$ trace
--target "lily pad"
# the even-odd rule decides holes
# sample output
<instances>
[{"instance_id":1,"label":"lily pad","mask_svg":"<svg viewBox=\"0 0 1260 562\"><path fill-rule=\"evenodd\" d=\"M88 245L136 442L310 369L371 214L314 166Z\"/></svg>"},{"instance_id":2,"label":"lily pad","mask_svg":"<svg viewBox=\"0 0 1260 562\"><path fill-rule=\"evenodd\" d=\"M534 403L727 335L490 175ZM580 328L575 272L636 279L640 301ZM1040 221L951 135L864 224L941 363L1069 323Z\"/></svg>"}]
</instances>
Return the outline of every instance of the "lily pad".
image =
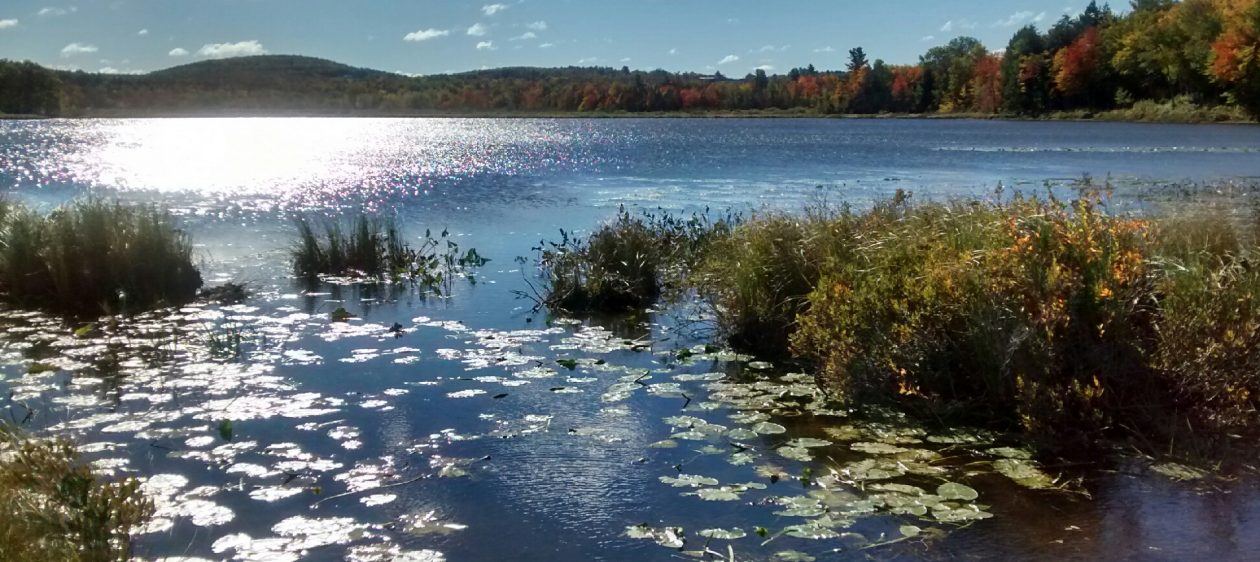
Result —
<instances>
[{"instance_id":1,"label":"lily pad","mask_svg":"<svg viewBox=\"0 0 1260 562\"><path fill-rule=\"evenodd\" d=\"M677 477L665 476L658 477L662 483L668 484L674 487L688 487L697 488L707 486L717 486L720 482L714 478L698 475L681 474Z\"/></svg>"},{"instance_id":2,"label":"lily pad","mask_svg":"<svg viewBox=\"0 0 1260 562\"><path fill-rule=\"evenodd\" d=\"M977 499L979 495L977 491L970 487L962 484L952 482L948 482L939 486L936 491L941 498L948 500L956 500L971 501Z\"/></svg>"},{"instance_id":3,"label":"lily pad","mask_svg":"<svg viewBox=\"0 0 1260 562\"><path fill-rule=\"evenodd\" d=\"M770 422L759 422L750 429L756 433L765 435L774 434L781 434L786 433L786 428L782 425Z\"/></svg>"},{"instance_id":4,"label":"lily pad","mask_svg":"<svg viewBox=\"0 0 1260 562\"><path fill-rule=\"evenodd\" d=\"M717 540L735 540L746 537L747 533L743 530L739 528L725 529L706 529L699 532L698 535Z\"/></svg>"},{"instance_id":5,"label":"lily pad","mask_svg":"<svg viewBox=\"0 0 1260 562\"><path fill-rule=\"evenodd\" d=\"M1034 465L1032 461L1021 459L1005 458L993 461L993 466L996 471L1022 486L1033 489L1045 489L1054 487L1054 479Z\"/></svg>"},{"instance_id":6,"label":"lily pad","mask_svg":"<svg viewBox=\"0 0 1260 562\"><path fill-rule=\"evenodd\" d=\"M685 540L682 527L672 527L654 528L644 524L627 527L626 531L626 535L631 538L640 539L649 539L664 547L678 549L684 548Z\"/></svg>"}]
</instances>

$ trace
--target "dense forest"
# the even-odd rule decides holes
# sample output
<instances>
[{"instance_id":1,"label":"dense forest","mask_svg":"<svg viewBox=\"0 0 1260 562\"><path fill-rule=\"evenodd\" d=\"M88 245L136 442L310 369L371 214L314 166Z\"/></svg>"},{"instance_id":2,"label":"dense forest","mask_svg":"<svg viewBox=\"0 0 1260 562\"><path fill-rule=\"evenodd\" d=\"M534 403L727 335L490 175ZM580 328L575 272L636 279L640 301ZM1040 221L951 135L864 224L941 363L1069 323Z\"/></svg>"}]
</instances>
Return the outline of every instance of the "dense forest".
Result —
<instances>
[{"instance_id":1,"label":"dense forest","mask_svg":"<svg viewBox=\"0 0 1260 562\"><path fill-rule=\"evenodd\" d=\"M1003 51L991 52L975 38L960 37L926 52L915 65L891 65L869 58L861 46L850 50L842 70L822 71L811 65L772 77L761 70L743 77L604 68L510 68L445 75L410 77L297 56L262 56L200 62L137 76L54 71L33 64L0 61L0 113L58 115L241 113L399 114L483 112L636 112L786 110L820 114L955 113L1037 116L1048 112L1122 109L1150 101L1239 108L1252 117L1260 116L1260 0L1134 0L1125 14L1092 3L1076 17L1064 16L1043 33L1031 25L1017 31Z\"/></svg>"}]
</instances>

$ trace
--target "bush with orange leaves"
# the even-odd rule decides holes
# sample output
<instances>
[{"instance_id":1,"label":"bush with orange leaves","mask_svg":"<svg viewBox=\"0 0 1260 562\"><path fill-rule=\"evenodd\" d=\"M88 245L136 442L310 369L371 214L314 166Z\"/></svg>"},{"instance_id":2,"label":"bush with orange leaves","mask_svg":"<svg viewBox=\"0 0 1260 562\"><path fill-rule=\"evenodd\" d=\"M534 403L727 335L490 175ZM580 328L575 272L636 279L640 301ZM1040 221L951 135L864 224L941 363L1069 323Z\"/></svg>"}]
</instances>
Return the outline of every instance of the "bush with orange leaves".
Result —
<instances>
[{"instance_id":1,"label":"bush with orange leaves","mask_svg":"<svg viewBox=\"0 0 1260 562\"><path fill-rule=\"evenodd\" d=\"M1082 451L1114 438L1126 438L1147 451L1218 455L1234 442L1256 436L1260 375L1260 276L1251 265L1252 245L1221 220L1192 226L1111 215L1098 195L1084 195L1072 202L1015 198L1004 203L886 204L865 216L846 216L847 228L860 223L861 233L848 237L846 250L810 253L844 257L827 263L791 338L793 352L817 365L820 382L838 396L858 401L892 401L939 417L1020 428L1049 450Z\"/></svg>"}]
</instances>

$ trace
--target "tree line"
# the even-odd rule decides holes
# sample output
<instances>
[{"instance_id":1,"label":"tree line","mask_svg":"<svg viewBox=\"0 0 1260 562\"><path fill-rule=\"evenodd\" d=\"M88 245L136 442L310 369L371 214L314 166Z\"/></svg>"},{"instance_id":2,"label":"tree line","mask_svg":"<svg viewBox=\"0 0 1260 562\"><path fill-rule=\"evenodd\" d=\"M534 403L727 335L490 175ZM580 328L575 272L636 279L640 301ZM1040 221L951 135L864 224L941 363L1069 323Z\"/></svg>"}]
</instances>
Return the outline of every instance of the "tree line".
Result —
<instances>
[{"instance_id":1,"label":"tree line","mask_svg":"<svg viewBox=\"0 0 1260 562\"><path fill-rule=\"evenodd\" d=\"M54 71L28 63L0 62L0 112L76 115L117 112L292 111L324 113L527 112L635 112L793 110L824 114L953 113L1036 115L1057 111L1119 109L1141 101L1186 100L1204 106L1234 106L1260 117L1260 0L1134 0L1126 14L1092 3L1078 16L1064 16L1043 32L1031 25L1017 30L1003 51L991 52L976 38L960 37L925 52L915 65L892 65L870 59L861 47L852 49L842 70L822 71L811 65L773 76L760 69L744 77L605 68L510 68L414 78L301 57L254 57L197 63L140 76L126 76Z\"/></svg>"}]
</instances>

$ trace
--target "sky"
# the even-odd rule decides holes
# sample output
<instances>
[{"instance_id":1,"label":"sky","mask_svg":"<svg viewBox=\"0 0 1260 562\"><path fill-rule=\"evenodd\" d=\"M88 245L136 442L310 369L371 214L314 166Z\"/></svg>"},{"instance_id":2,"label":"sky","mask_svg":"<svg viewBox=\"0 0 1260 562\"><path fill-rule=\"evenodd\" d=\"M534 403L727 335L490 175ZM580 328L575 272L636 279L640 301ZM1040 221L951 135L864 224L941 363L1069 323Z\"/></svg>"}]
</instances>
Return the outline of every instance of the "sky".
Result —
<instances>
[{"instance_id":1,"label":"sky","mask_svg":"<svg viewBox=\"0 0 1260 562\"><path fill-rule=\"evenodd\" d=\"M51 67L113 73L144 72L206 59L258 54L300 54L404 74L436 74L508 66L604 66L722 73L739 77L760 67L773 74L814 63L820 69L842 68L850 48L861 45L872 60L881 58L892 64L916 62L920 53L962 34L976 37L992 49L1002 49L1018 26L1033 24L1043 30L1065 13L1078 14L1089 0L601 0L211 0L109 0L51 3L47 0L0 0L0 58L30 60Z\"/></svg>"}]
</instances>

